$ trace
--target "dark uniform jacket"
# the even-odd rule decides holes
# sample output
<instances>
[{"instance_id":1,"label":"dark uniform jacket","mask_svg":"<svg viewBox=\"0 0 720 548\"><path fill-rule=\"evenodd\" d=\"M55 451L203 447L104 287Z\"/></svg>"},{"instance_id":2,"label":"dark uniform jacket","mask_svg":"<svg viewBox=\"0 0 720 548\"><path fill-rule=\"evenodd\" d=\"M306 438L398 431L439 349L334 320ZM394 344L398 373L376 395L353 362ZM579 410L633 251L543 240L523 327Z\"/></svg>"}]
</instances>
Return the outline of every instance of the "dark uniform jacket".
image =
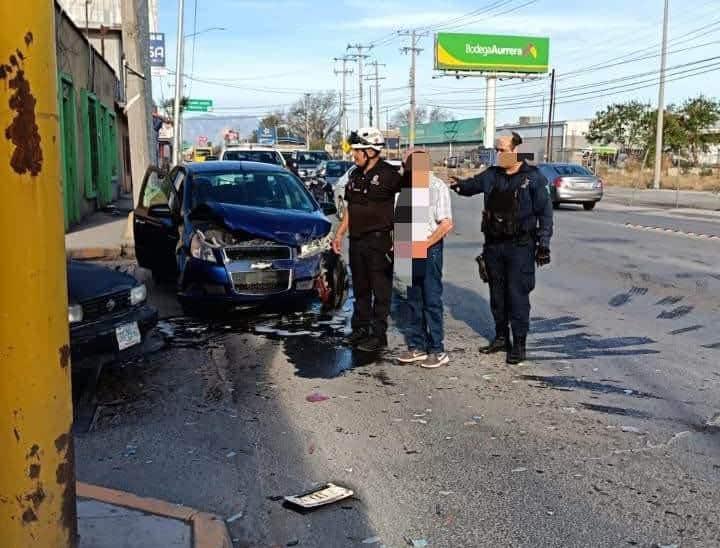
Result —
<instances>
[{"instance_id":1,"label":"dark uniform jacket","mask_svg":"<svg viewBox=\"0 0 720 548\"><path fill-rule=\"evenodd\" d=\"M402 178L396 168L381 159L369 172L365 173L358 167L352 171L345 189L345 199L348 203L348 209L350 217L349 236L355 238L374 232L389 232L393 231L395 196L401 189L403 183Z\"/></svg>"},{"instance_id":2,"label":"dark uniform jacket","mask_svg":"<svg viewBox=\"0 0 720 548\"><path fill-rule=\"evenodd\" d=\"M550 242L553 232L553 209L548 182L538 169L524 162L517 174L508 175L504 169L496 166L491 167L476 176L460 181L457 188L460 195L469 196L484 193L485 206L487 207L490 194L494 189L505 191L519 189L518 196L518 214L521 230L532 235L536 240L539 246L549 248Z\"/></svg>"}]
</instances>

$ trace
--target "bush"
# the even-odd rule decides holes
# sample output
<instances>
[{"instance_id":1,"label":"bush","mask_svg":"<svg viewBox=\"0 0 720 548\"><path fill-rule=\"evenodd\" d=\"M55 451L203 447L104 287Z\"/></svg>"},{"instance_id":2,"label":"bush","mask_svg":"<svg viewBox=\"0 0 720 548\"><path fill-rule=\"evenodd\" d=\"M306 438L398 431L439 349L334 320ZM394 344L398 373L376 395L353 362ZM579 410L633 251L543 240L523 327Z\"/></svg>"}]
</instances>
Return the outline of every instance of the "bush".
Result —
<instances>
[{"instance_id":1,"label":"bush","mask_svg":"<svg viewBox=\"0 0 720 548\"><path fill-rule=\"evenodd\" d=\"M699 173L700 177L706 177L713 176L714 173L712 168L708 167L706 167L701 169Z\"/></svg>"}]
</instances>

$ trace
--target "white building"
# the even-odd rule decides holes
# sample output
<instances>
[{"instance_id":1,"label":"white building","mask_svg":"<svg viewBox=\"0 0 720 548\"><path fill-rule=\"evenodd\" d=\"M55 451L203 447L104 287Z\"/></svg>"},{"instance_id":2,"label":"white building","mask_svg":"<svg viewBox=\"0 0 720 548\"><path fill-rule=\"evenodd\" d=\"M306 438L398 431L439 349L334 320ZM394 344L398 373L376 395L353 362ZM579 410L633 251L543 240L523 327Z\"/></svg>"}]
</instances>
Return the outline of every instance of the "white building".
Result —
<instances>
[{"instance_id":1,"label":"white building","mask_svg":"<svg viewBox=\"0 0 720 548\"><path fill-rule=\"evenodd\" d=\"M589 146L587 139L591 119L556 121L552 123L551 136L552 157L554 161L569 162L578 162L581 157L583 149ZM540 162L546 158L548 135L548 123L542 121L538 118L520 117L518 124L507 124L496 128L496 136L508 135L514 131L520 134L524 140L520 148L520 152L535 154L535 161Z\"/></svg>"}]
</instances>

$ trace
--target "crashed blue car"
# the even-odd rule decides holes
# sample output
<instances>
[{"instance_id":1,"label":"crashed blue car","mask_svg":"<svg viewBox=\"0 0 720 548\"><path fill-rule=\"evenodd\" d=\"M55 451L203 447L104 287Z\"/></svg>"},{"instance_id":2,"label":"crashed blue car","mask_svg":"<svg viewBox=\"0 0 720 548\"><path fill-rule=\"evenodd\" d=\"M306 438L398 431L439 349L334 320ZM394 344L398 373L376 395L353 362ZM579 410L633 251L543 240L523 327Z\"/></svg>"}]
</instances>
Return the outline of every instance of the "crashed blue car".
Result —
<instances>
[{"instance_id":1,"label":"crashed blue car","mask_svg":"<svg viewBox=\"0 0 720 548\"><path fill-rule=\"evenodd\" d=\"M139 265L151 270L156 278L177 280L178 296L184 307L192 314L216 308L252 307L271 302L310 301L319 297L326 310L342 306L347 290L346 268L342 260L330 249L331 223L326 216L336 212L333 204L319 204L296 176L279 166L252 162L216 161L178 165L165 175L152 166L145 175L138 204L134 212L135 252Z\"/></svg>"}]
</instances>

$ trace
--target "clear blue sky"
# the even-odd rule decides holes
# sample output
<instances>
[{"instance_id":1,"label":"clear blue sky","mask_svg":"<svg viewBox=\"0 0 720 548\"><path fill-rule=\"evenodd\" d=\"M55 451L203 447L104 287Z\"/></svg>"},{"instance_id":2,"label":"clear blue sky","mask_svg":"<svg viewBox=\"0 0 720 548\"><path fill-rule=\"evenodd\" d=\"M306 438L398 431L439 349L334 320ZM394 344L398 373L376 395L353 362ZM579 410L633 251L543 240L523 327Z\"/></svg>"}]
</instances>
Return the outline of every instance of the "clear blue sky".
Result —
<instances>
[{"instance_id":1,"label":"clear blue sky","mask_svg":"<svg viewBox=\"0 0 720 548\"><path fill-rule=\"evenodd\" d=\"M450 31L551 37L551 65L558 70L558 104L555 119L588 118L607 104L632 98L656 104L663 0L606 0L602 2L580 2L569 0L491 0L473 1L387 0L382 1L340 0L332 2L304 0L217 0L198 2L197 23L194 22L195 0L186 0L185 34L211 27L224 27L228 30L203 33L196 38L194 64L192 59L193 39L186 39L185 72L209 83L187 81L187 91L195 98L212 98L219 112L259 115L298 100L304 91L340 90L340 79L332 70L341 66L331 60L344 54L348 43L367 43L380 40L370 57L388 65L382 69L381 107L406 108L409 102L408 79L410 58L398 51L409 39L390 35L399 29L440 25L474 11L479 15L461 18ZM720 13L717 0L698 0L694 2L671 2L668 68L720 56ZM425 49L418 58L417 75L418 105L444 105L458 118L483 116L484 81L475 77L459 81L451 78L433 79L432 32L419 43ZM550 80L530 82L504 81L498 87L498 123L514 122L521 115L541 115ZM720 98L720 58L671 70L666 95L669 103L702 93ZM168 66L174 70L177 0L159 0L159 26L167 37ZM357 125L357 71L348 78L351 126ZM153 83L156 99L173 95L170 77Z\"/></svg>"}]
</instances>

